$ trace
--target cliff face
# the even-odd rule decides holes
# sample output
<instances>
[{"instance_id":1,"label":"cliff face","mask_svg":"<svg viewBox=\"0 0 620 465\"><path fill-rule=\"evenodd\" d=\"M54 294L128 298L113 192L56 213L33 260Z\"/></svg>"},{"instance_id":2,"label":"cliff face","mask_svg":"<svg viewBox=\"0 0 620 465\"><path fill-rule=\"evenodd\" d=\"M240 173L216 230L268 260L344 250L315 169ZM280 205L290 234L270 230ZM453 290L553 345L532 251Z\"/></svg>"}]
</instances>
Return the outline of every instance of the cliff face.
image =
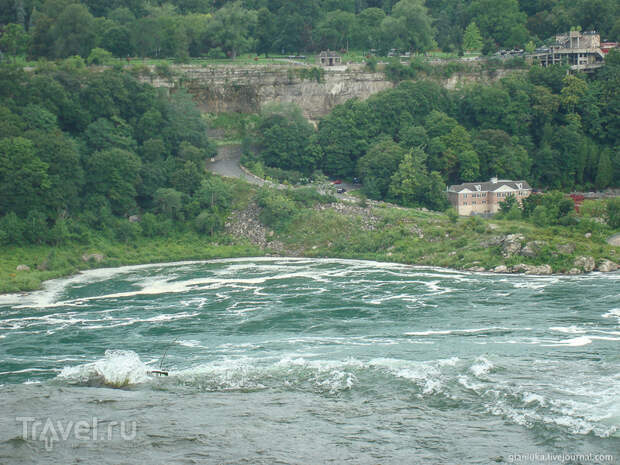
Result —
<instances>
[{"instance_id":1,"label":"cliff face","mask_svg":"<svg viewBox=\"0 0 620 465\"><path fill-rule=\"evenodd\" d=\"M174 88L182 85L192 93L202 111L211 113L230 112L258 112L264 104L274 102L287 102L294 103L300 107L307 118L316 121L330 112L335 106L353 98L363 100L378 92L395 87L393 83L387 80L382 73L370 73L361 68L353 69L345 67L326 68L319 82L313 77L302 77L308 69L283 66L212 66L208 67L190 66L179 66L173 67L175 77L167 78L152 76L141 79L157 87ZM501 77L503 73L492 77L478 73L473 75L459 74L439 82L444 86L453 89L469 82L488 82Z\"/></svg>"},{"instance_id":2,"label":"cliff face","mask_svg":"<svg viewBox=\"0 0 620 465\"><path fill-rule=\"evenodd\" d=\"M222 66L203 67L189 66L174 67L177 77L170 79L163 78L143 79L156 87L166 87L171 88L181 85L190 91L203 111L212 113L227 112L258 112L264 104L274 102L291 102L297 104L309 119L316 120L325 115L335 106L353 98L366 99L371 95L394 86L380 73L370 73L362 71L351 71L344 69L326 70L318 83L315 78L300 77L302 68L293 68L285 66L252 66L244 67Z\"/></svg>"}]
</instances>

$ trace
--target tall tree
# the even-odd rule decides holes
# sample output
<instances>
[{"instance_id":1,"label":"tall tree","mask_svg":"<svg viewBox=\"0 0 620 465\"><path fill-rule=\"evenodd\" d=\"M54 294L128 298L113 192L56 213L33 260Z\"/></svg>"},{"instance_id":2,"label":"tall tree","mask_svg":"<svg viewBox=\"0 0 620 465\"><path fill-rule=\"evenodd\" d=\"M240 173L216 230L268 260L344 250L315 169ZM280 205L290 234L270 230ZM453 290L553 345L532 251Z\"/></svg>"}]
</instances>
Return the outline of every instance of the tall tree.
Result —
<instances>
[{"instance_id":1,"label":"tall tree","mask_svg":"<svg viewBox=\"0 0 620 465\"><path fill-rule=\"evenodd\" d=\"M482 49L483 43L483 39L476 23L472 21L467 27L464 33L463 38L463 50L468 51L473 51L478 52Z\"/></svg>"}]
</instances>

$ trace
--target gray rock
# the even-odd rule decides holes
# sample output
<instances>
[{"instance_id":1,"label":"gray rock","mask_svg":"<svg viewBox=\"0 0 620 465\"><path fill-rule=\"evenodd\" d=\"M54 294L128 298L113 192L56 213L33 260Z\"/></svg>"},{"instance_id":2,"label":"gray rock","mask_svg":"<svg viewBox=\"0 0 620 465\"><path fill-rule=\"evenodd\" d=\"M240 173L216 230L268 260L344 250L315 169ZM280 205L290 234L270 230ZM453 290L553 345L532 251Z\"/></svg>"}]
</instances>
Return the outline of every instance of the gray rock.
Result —
<instances>
[{"instance_id":1,"label":"gray rock","mask_svg":"<svg viewBox=\"0 0 620 465\"><path fill-rule=\"evenodd\" d=\"M594 270L595 268L595 262L593 257L589 256L580 256L575 259L574 263L574 267L582 269L586 272L590 272Z\"/></svg>"},{"instance_id":2,"label":"gray rock","mask_svg":"<svg viewBox=\"0 0 620 465\"><path fill-rule=\"evenodd\" d=\"M492 271L496 273L508 273L509 271L508 267L505 265L500 265L496 267L492 270Z\"/></svg>"},{"instance_id":3,"label":"gray rock","mask_svg":"<svg viewBox=\"0 0 620 465\"><path fill-rule=\"evenodd\" d=\"M585 234L584 237L589 239L590 238L592 237L592 233L589 232Z\"/></svg>"},{"instance_id":4,"label":"gray rock","mask_svg":"<svg viewBox=\"0 0 620 465\"><path fill-rule=\"evenodd\" d=\"M30 271L30 267L29 266L24 264L21 264L16 267L16 271Z\"/></svg>"},{"instance_id":5,"label":"gray rock","mask_svg":"<svg viewBox=\"0 0 620 465\"><path fill-rule=\"evenodd\" d=\"M510 272L515 273L524 273L528 271L529 270L529 266L525 264L519 264L515 265L510 268Z\"/></svg>"},{"instance_id":6,"label":"gray rock","mask_svg":"<svg viewBox=\"0 0 620 465\"><path fill-rule=\"evenodd\" d=\"M537 266L529 266L527 271L525 273L529 275L549 275L553 273L553 271L550 265L546 264L545 265Z\"/></svg>"},{"instance_id":7,"label":"gray rock","mask_svg":"<svg viewBox=\"0 0 620 465\"><path fill-rule=\"evenodd\" d=\"M550 265L546 264L538 266L532 265L523 264L519 264L511 267L511 272L516 273L524 273L530 275L549 275L553 273L552 267Z\"/></svg>"},{"instance_id":8,"label":"gray rock","mask_svg":"<svg viewBox=\"0 0 620 465\"><path fill-rule=\"evenodd\" d=\"M521 234L510 234L505 237L502 244L503 253L504 257L509 257L517 253L521 250L521 244L525 237Z\"/></svg>"},{"instance_id":9,"label":"gray rock","mask_svg":"<svg viewBox=\"0 0 620 465\"><path fill-rule=\"evenodd\" d=\"M569 275L578 275L583 273L582 270L575 268L571 268L568 272Z\"/></svg>"},{"instance_id":10,"label":"gray rock","mask_svg":"<svg viewBox=\"0 0 620 465\"><path fill-rule=\"evenodd\" d=\"M575 245L571 243L567 243L569 244L562 244L557 246L557 251L563 254L569 255L574 253L575 249Z\"/></svg>"},{"instance_id":11,"label":"gray rock","mask_svg":"<svg viewBox=\"0 0 620 465\"><path fill-rule=\"evenodd\" d=\"M483 241L480 243L482 247L486 248L500 245L504 242L505 238L505 236L495 236Z\"/></svg>"},{"instance_id":12,"label":"gray rock","mask_svg":"<svg viewBox=\"0 0 620 465\"><path fill-rule=\"evenodd\" d=\"M104 255L96 253L97 254L84 254L81 259L85 262L95 261L93 262L97 263L101 263L104 259Z\"/></svg>"},{"instance_id":13,"label":"gray rock","mask_svg":"<svg viewBox=\"0 0 620 465\"><path fill-rule=\"evenodd\" d=\"M527 257L533 258L539 255L542 249L546 244L544 241L531 241L526 244L521 250L520 255Z\"/></svg>"},{"instance_id":14,"label":"gray rock","mask_svg":"<svg viewBox=\"0 0 620 465\"><path fill-rule=\"evenodd\" d=\"M474 266L466 269L468 270L466 271L479 272L483 272L487 270L483 267L479 266Z\"/></svg>"},{"instance_id":15,"label":"gray rock","mask_svg":"<svg viewBox=\"0 0 620 465\"><path fill-rule=\"evenodd\" d=\"M136 215L133 215L128 218L129 222L134 223L140 222L140 217Z\"/></svg>"},{"instance_id":16,"label":"gray rock","mask_svg":"<svg viewBox=\"0 0 620 465\"><path fill-rule=\"evenodd\" d=\"M619 268L618 264L617 264L612 261L603 258L597 267L597 270L603 272L610 272L617 271Z\"/></svg>"},{"instance_id":17,"label":"gray rock","mask_svg":"<svg viewBox=\"0 0 620 465\"><path fill-rule=\"evenodd\" d=\"M496 230L500 227L498 225L493 223L490 223L486 226L491 230Z\"/></svg>"}]
</instances>

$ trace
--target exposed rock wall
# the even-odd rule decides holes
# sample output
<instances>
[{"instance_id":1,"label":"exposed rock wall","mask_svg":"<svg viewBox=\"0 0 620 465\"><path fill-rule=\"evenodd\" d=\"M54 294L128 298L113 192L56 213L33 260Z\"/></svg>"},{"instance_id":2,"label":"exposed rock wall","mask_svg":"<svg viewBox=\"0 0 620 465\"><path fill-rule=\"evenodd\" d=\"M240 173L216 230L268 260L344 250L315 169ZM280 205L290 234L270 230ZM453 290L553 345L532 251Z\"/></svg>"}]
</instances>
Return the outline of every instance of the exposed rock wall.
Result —
<instances>
[{"instance_id":1,"label":"exposed rock wall","mask_svg":"<svg viewBox=\"0 0 620 465\"><path fill-rule=\"evenodd\" d=\"M253 66L243 67L221 66L202 67L192 66L173 67L176 74L175 78L146 77L141 79L155 86L173 88L181 85L189 90L202 110L206 112L257 112L264 104L272 102L291 102L297 104L309 119L316 120L325 115L335 106L353 98L365 99L376 93L393 87L392 83L386 80L383 74L352 70L326 70L320 83L310 78L300 79L298 69L286 66Z\"/></svg>"},{"instance_id":2,"label":"exposed rock wall","mask_svg":"<svg viewBox=\"0 0 620 465\"><path fill-rule=\"evenodd\" d=\"M311 78L300 78L300 71L309 69L282 65L262 66L188 66L172 66L174 78L157 77L154 73L141 79L157 87L174 88L182 86L189 90L202 110L209 113L232 112L258 112L264 104L274 102L288 102L297 104L308 119L316 121L330 112L335 106L353 98L364 100L374 94L394 87L393 83L387 80L382 73L371 73L360 67L350 67L326 68L320 82ZM449 89L457 88L469 82L489 82L502 77L505 73L496 73L491 76L486 73L465 74L461 73L440 81L440 84Z\"/></svg>"}]
</instances>

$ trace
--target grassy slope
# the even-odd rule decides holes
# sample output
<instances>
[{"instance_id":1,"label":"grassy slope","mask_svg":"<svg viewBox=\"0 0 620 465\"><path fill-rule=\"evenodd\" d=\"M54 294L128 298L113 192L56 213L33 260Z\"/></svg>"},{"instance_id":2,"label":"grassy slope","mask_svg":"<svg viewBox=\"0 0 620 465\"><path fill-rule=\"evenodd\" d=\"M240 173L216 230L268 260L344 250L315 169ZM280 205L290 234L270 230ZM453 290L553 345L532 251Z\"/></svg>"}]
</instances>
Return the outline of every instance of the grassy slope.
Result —
<instances>
[{"instance_id":1,"label":"grassy slope","mask_svg":"<svg viewBox=\"0 0 620 465\"><path fill-rule=\"evenodd\" d=\"M509 266L521 263L535 265L550 264L555 272L568 272L573 266L574 259L579 256L593 256L597 263L604 258L618 262L617 249L604 242L609 233L592 231L592 237L586 239L583 231L561 227L539 228L527 222L502 220L482 220L477 224L462 218L456 223L451 223L445 214L390 207L375 207L371 210L376 222L374 229L369 230L366 215L343 215L332 210L310 210L302 212L282 231L275 237L293 249L303 247L305 256L355 258L467 269L476 266L488 269L503 264ZM487 244L495 237L516 233L523 234L526 242L536 240L546 242L545 246L536 258L528 258L520 255L504 258L500 246ZM564 244L573 244L576 250L570 254L560 253L556 247Z\"/></svg>"},{"instance_id":2,"label":"grassy slope","mask_svg":"<svg viewBox=\"0 0 620 465\"><path fill-rule=\"evenodd\" d=\"M230 245L221 245L211 238L193 233L178 233L168 237L144 238L128 243L122 243L101 239L91 245L77 244L68 244L58 247L45 246L11 247L0 248L0 293L5 293L31 290L40 288L42 281L72 274L82 270L99 267L113 267L125 265L189 260L257 256L265 254L260 249L242 241L235 241ZM84 262L82 254L100 253L105 257L102 263ZM31 271L15 271L18 264L25 264L31 267ZM45 262L47 270L41 271L36 268Z\"/></svg>"},{"instance_id":3,"label":"grassy slope","mask_svg":"<svg viewBox=\"0 0 620 465\"><path fill-rule=\"evenodd\" d=\"M462 218L453 224L445 214L386 206L378 206L362 209L351 203L344 212L327 207L301 209L287 225L275 233L272 239L279 241L296 254L312 257L354 258L466 269L473 266L481 266L487 269L503 264L550 264L555 272L566 272L573 267L573 260L580 255L593 256L597 262L606 257L617 262L620 251L604 242L609 232L593 232L592 237L586 240L583 231L561 227L538 228L527 222L500 220L482 220L478 225ZM191 232L186 232L158 238L142 238L125 244L102 238L91 244L68 244L60 247L40 246L0 248L0 293L23 291L40 288L42 281L72 274L81 270L97 267L111 267L133 264L264 255L266 251L248 243L242 238L219 237L214 239ZM547 244L536 259L517 256L503 258L500 246L489 246L484 243L497 235L523 233L526 241L539 240ZM106 257L101 264L83 262L82 254L101 253ZM559 253L556 246L569 243L575 245L575 252L571 254ZM18 264L27 264L33 271L15 272ZM46 263L46 272L35 269L41 263Z\"/></svg>"}]
</instances>

